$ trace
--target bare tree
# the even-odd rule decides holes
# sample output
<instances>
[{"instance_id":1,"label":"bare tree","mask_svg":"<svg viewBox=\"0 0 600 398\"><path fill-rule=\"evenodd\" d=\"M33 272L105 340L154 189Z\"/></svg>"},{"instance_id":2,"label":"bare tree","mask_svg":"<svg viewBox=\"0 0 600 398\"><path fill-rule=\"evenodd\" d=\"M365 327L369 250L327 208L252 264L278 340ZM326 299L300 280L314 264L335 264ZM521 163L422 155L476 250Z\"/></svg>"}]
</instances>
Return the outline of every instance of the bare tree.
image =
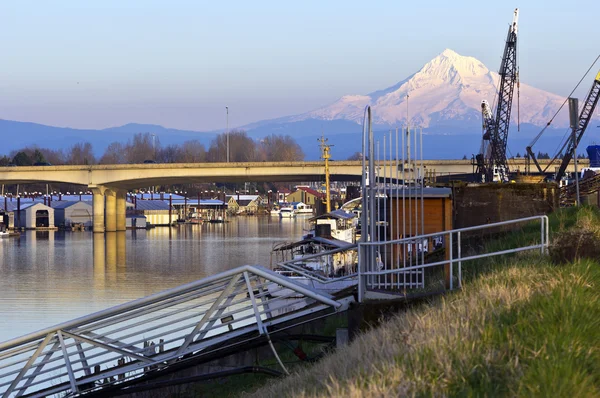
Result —
<instances>
[{"instance_id":1,"label":"bare tree","mask_svg":"<svg viewBox=\"0 0 600 398\"><path fill-rule=\"evenodd\" d=\"M304 154L301 148L292 137L288 135L283 136L274 134L264 138L261 142L260 148L262 156L262 160L275 161L298 161L304 159Z\"/></svg>"},{"instance_id":2,"label":"bare tree","mask_svg":"<svg viewBox=\"0 0 600 398\"><path fill-rule=\"evenodd\" d=\"M158 137L154 136L150 133L136 133L128 143L126 147L127 163L142 163L146 160L155 160L160 147L160 143Z\"/></svg>"},{"instance_id":3,"label":"bare tree","mask_svg":"<svg viewBox=\"0 0 600 398\"><path fill-rule=\"evenodd\" d=\"M94 164L96 163L96 159L93 153L92 146L88 141L84 143L78 143L72 146L69 151L66 162L68 164L82 164L80 165Z\"/></svg>"},{"instance_id":4,"label":"bare tree","mask_svg":"<svg viewBox=\"0 0 600 398\"><path fill-rule=\"evenodd\" d=\"M47 148L40 148L35 145L12 151L9 156L13 159L17 154L21 153L19 156L19 163L22 163L24 159L23 154L27 155L32 164L37 163L43 163L47 162L54 165L64 164L64 155L62 150L55 150ZM19 165L16 161L12 163Z\"/></svg>"},{"instance_id":5,"label":"bare tree","mask_svg":"<svg viewBox=\"0 0 600 398\"><path fill-rule=\"evenodd\" d=\"M181 148L177 144L173 144L160 149L158 153L157 152L157 157L156 161L162 163L177 163L181 162L182 152Z\"/></svg>"},{"instance_id":6,"label":"bare tree","mask_svg":"<svg viewBox=\"0 0 600 398\"><path fill-rule=\"evenodd\" d=\"M122 143L118 142L112 142L107 148L103 155L98 162L101 164L122 164L127 162L127 157L125 151L125 147Z\"/></svg>"},{"instance_id":7,"label":"bare tree","mask_svg":"<svg viewBox=\"0 0 600 398\"><path fill-rule=\"evenodd\" d=\"M354 161L358 160L362 160L362 153L360 152L355 152L355 153L350 156L349 156L347 160L351 160Z\"/></svg>"},{"instance_id":8,"label":"bare tree","mask_svg":"<svg viewBox=\"0 0 600 398\"><path fill-rule=\"evenodd\" d=\"M259 159L259 154L255 142L249 137L248 137L246 132L242 130L234 130L229 133L229 157L231 162L244 162L255 161ZM227 134L224 133L217 136L212 142L207 155L208 161L215 162L225 162L227 159Z\"/></svg>"},{"instance_id":9,"label":"bare tree","mask_svg":"<svg viewBox=\"0 0 600 398\"><path fill-rule=\"evenodd\" d=\"M207 157L206 150L203 144L196 140L191 140L183 143L181 150L181 159L178 161L185 163L194 163L205 162Z\"/></svg>"}]
</instances>

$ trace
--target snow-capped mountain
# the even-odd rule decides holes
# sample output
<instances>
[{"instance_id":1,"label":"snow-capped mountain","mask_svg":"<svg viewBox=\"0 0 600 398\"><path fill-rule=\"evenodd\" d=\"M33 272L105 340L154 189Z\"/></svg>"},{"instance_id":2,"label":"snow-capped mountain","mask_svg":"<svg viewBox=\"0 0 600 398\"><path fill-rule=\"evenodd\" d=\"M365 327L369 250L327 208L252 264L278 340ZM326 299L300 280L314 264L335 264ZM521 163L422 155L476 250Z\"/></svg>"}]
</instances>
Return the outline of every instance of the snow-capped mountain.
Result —
<instances>
[{"instance_id":1,"label":"snow-capped mountain","mask_svg":"<svg viewBox=\"0 0 600 398\"><path fill-rule=\"evenodd\" d=\"M393 126L406 124L408 112L411 124L426 127L442 126L458 122L470 125L481 122L481 102L484 98L493 105L498 88L499 76L496 72L491 71L480 61L473 57L459 55L451 49L447 49L422 67L418 72L391 87L365 95L346 95L330 105L307 113L277 120L277 122L296 122L309 119L328 120L346 120L362 124L365 105L371 104L375 124ZM520 83L520 122L540 126L545 125L564 101L563 97ZM553 122L553 127L568 126L568 112L562 112ZM517 89L515 86L512 119L516 123L517 115Z\"/></svg>"}]
</instances>

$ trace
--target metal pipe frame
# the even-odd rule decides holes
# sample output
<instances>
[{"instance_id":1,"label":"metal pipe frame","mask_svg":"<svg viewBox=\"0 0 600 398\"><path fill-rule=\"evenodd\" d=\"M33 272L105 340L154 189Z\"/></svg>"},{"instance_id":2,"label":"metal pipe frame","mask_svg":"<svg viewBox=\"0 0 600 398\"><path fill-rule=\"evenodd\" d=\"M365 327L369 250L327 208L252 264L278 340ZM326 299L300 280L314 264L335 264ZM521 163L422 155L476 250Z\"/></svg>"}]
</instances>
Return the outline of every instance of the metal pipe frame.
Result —
<instances>
[{"instance_id":1,"label":"metal pipe frame","mask_svg":"<svg viewBox=\"0 0 600 398\"><path fill-rule=\"evenodd\" d=\"M335 312L346 308L349 302L336 300L329 295L318 292L262 267L246 265L188 284L66 322L0 344L0 396L45 396L58 393L76 395L139 377L148 371L156 371L178 361L187 354L204 355L210 348L244 335L257 337L269 333L268 328L297 320L301 323L306 322L307 316L329 309ZM290 292L277 297L269 296L270 287Z\"/></svg>"},{"instance_id":2,"label":"metal pipe frame","mask_svg":"<svg viewBox=\"0 0 600 398\"><path fill-rule=\"evenodd\" d=\"M424 264L419 264L411 266L392 269L373 271L367 271L362 274L368 278L363 278L359 279L359 283L366 283L362 288L366 291L374 288L381 289L381 284L364 282L369 280L368 276L404 275L429 268L438 266L449 265L450 273L449 289L453 291L454 287L453 277L454 275L453 265L457 263L458 269L458 287L462 288L462 262L531 250L540 249L542 255L547 253L549 241L549 221L547 216L542 215L476 226L463 228L406 238L380 242L363 242L359 243L359 254L366 246L375 247L389 245L412 245L412 243L421 241L425 238L444 236L448 236L450 258L446 260ZM508 225L540 221L540 244L521 246L515 248L464 257L462 255L462 240L463 232L482 230ZM456 234L457 239L457 259L454 258L454 234ZM413 287L409 277L409 288ZM416 287L420 287L418 283Z\"/></svg>"}]
</instances>

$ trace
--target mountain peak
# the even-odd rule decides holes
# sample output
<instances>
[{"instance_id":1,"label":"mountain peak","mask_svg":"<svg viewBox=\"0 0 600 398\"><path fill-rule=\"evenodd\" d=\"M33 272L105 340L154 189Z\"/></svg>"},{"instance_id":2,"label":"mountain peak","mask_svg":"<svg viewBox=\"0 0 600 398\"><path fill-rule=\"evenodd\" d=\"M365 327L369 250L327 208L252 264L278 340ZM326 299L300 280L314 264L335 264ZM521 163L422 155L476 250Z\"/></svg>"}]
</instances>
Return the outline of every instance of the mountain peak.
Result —
<instances>
[{"instance_id":1,"label":"mountain peak","mask_svg":"<svg viewBox=\"0 0 600 398\"><path fill-rule=\"evenodd\" d=\"M461 57L459 54L452 50L447 48L438 56L443 56L449 58L456 58Z\"/></svg>"},{"instance_id":2,"label":"mountain peak","mask_svg":"<svg viewBox=\"0 0 600 398\"><path fill-rule=\"evenodd\" d=\"M364 115L364 107L371 104L374 114L374 122L379 125L394 126L408 123L419 124L424 127L456 125L462 128L479 127L481 115L481 101L485 99L492 102L497 94L499 77L497 73L488 69L483 63L474 57L461 55L450 49L445 49L415 73L390 87L363 95L346 95L328 106L291 118L295 121L310 119L327 120L347 120L361 123ZM556 95L544 92L522 83L520 93L520 110L521 122L544 126L553 112L560 107L564 99ZM566 118L561 116L557 124L564 125ZM407 104L410 95L410 108Z\"/></svg>"},{"instance_id":3,"label":"mountain peak","mask_svg":"<svg viewBox=\"0 0 600 398\"><path fill-rule=\"evenodd\" d=\"M480 61L473 57L467 56L463 56L450 49L445 49L443 52L422 67L423 68L414 76L418 78L420 74L421 77L434 78L440 79L444 81L448 81L452 84L464 83L464 79L469 79L486 75L491 71Z\"/></svg>"}]
</instances>

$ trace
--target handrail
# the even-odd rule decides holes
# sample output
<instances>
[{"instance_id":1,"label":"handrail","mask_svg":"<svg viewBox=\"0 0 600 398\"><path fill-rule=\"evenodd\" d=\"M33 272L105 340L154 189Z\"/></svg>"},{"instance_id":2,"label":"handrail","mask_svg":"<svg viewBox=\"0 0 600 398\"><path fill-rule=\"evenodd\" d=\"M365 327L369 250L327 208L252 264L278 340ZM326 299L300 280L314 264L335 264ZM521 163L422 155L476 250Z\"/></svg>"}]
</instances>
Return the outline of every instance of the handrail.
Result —
<instances>
[{"instance_id":1,"label":"handrail","mask_svg":"<svg viewBox=\"0 0 600 398\"><path fill-rule=\"evenodd\" d=\"M453 284L454 274L453 265L458 263L458 287L462 287L462 262L537 249L541 249L542 254L547 252L549 241L549 218L545 215L540 215L482 225L467 227L387 241L359 242L359 255L368 247L374 248L384 246L412 245L419 243L428 238L448 236L447 243L449 259L428 263L418 263L414 265L399 262L396 268L374 270L375 264L365 264L365 268L359 266L359 292L363 292L359 297L359 302L364 299L366 291L374 287L384 290L395 283L398 288L400 281L390 282L384 278L382 282L381 277L392 275L408 275L414 272L418 272L417 283L411 280L403 282L403 288L424 287L424 277L422 273L424 269L438 266L449 265L447 276L450 290L454 288ZM518 224L533 221L540 221L540 244L533 244L481 254L475 254L464 257L462 255L462 237L464 232L489 229L501 226ZM457 254L453 250L454 243L457 243ZM456 235L456 241L452 238Z\"/></svg>"},{"instance_id":2,"label":"handrail","mask_svg":"<svg viewBox=\"0 0 600 398\"><path fill-rule=\"evenodd\" d=\"M359 274L354 273L334 278L321 277L320 275L311 272L295 265L296 264L304 261L316 259L321 257L352 250L357 250L359 245L355 243L342 248L338 248L323 252L306 256L299 259L294 259L276 263L276 265L299 274L322 284L329 284L340 281L354 278Z\"/></svg>"},{"instance_id":3,"label":"handrail","mask_svg":"<svg viewBox=\"0 0 600 398\"><path fill-rule=\"evenodd\" d=\"M488 224L443 231L427 234L387 241L378 241L360 242L359 246L363 245L370 246L375 246L383 244L391 244L413 242L423 238L434 237L446 234L453 233L462 232L485 229L498 226L507 225L529 221L532 221L542 219L548 220L547 215L541 215L537 216L534 216Z\"/></svg>"},{"instance_id":4,"label":"handrail","mask_svg":"<svg viewBox=\"0 0 600 398\"><path fill-rule=\"evenodd\" d=\"M159 369L190 354L200 356L211 350L234 342L236 338L255 339L269 334L269 329L279 325L298 325L324 315L323 311L342 311L354 299L350 296L336 299L260 266L245 265L187 284L65 322L4 342L0 344L0 397L25 395L37 397L68 392L75 395L136 378L150 370Z\"/></svg>"},{"instance_id":5,"label":"handrail","mask_svg":"<svg viewBox=\"0 0 600 398\"><path fill-rule=\"evenodd\" d=\"M248 271L272 280L288 288L291 288L311 298L322 300L328 304L337 308L340 304L329 298L329 295L317 292L305 285L298 284L287 278L283 278L276 273L257 265L245 265L216 274L211 276L170 289L102 310L68 321L25 335L0 343L0 351L12 348L16 346L43 338L49 333L53 333L59 330L70 329L76 327L112 316L120 314L127 311L137 309L149 304L155 303L169 297L188 292L202 286Z\"/></svg>"}]
</instances>

